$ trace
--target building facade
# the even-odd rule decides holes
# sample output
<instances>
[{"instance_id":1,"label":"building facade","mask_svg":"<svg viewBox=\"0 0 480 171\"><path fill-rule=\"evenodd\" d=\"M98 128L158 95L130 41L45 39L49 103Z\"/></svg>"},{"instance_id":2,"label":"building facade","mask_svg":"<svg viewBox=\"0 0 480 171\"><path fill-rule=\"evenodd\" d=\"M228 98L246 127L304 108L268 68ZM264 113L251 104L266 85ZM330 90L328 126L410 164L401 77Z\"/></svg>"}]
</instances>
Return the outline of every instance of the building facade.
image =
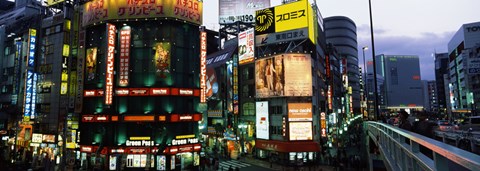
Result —
<instances>
[{"instance_id":1,"label":"building facade","mask_svg":"<svg viewBox=\"0 0 480 171\"><path fill-rule=\"evenodd\" d=\"M438 114L438 110L437 112L438 106L438 97L437 93L436 82L434 81L430 81L422 80L423 95L424 103L424 110L427 112L431 113ZM435 115L438 116L442 116L440 115Z\"/></svg>"},{"instance_id":2,"label":"building facade","mask_svg":"<svg viewBox=\"0 0 480 171\"><path fill-rule=\"evenodd\" d=\"M341 63L344 68L343 75L345 75L348 81L347 94L347 102L353 104L352 111L348 109L347 114L354 113L360 113L360 103L361 99L360 94L360 79L358 62L357 36L356 29L357 31L356 25L353 20L347 17L342 16L326 17L324 21L325 28L326 42L333 44L337 48L339 56L341 57Z\"/></svg>"},{"instance_id":3,"label":"building facade","mask_svg":"<svg viewBox=\"0 0 480 171\"><path fill-rule=\"evenodd\" d=\"M423 110L424 103L423 100L422 83L421 83L419 59L418 56L396 55L382 55L384 54L376 56L377 66L377 74L382 76L384 79L384 84L382 92L384 95L385 110L394 111L403 109L406 110Z\"/></svg>"},{"instance_id":4,"label":"building facade","mask_svg":"<svg viewBox=\"0 0 480 171\"><path fill-rule=\"evenodd\" d=\"M449 58L447 53L435 53L435 77L437 97L437 102L438 106L437 110L439 114L444 115L448 114L447 113L447 101L448 101L447 97L449 97L448 90L449 75L448 70L448 63Z\"/></svg>"},{"instance_id":5,"label":"building facade","mask_svg":"<svg viewBox=\"0 0 480 171\"><path fill-rule=\"evenodd\" d=\"M471 114L475 106L473 86L472 85L475 77L480 72L477 65L480 61L477 56L475 47L480 43L480 22L463 24L458 31L454 35L448 43L449 75L448 91L449 96L447 97L451 113L453 118L461 117L464 114Z\"/></svg>"},{"instance_id":6,"label":"building facade","mask_svg":"<svg viewBox=\"0 0 480 171\"><path fill-rule=\"evenodd\" d=\"M194 0L187 3L180 1L151 1L141 4L131 4L127 2L115 4L108 3L98 4L98 1L91 1L83 4L81 23L82 28L79 32L79 51L77 66L81 73L76 76L83 87L83 99L76 109L80 111L80 126L79 130L80 158L82 166L104 170L152 168L159 170L196 170L200 162L201 148L198 121L203 120L200 104L204 98L202 91L206 69L206 34L198 29L202 22L202 2ZM133 13L124 13L125 9L150 10ZM104 11L113 12L108 15L98 15Z\"/></svg>"}]
</instances>

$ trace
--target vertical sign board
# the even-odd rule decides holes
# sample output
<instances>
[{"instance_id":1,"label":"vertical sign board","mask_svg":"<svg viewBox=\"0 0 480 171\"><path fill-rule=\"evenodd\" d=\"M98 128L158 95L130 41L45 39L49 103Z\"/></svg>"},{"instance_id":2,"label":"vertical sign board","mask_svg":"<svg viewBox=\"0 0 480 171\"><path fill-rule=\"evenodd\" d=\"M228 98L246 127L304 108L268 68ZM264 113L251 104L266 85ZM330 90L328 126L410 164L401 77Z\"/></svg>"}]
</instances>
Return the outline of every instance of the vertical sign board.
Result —
<instances>
[{"instance_id":1,"label":"vertical sign board","mask_svg":"<svg viewBox=\"0 0 480 171\"><path fill-rule=\"evenodd\" d=\"M237 55L233 55L233 89L233 114L238 114L238 57Z\"/></svg>"},{"instance_id":2,"label":"vertical sign board","mask_svg":"<svg viewBox=\"0 0 480 171\"><path fill-rule=\"evenodd\" d=\"M68 71L68 58L70 49L68 44L64 44L63 46L62 61L61 78L60 94L62 95L66 95L68 90L68 80L69 76Z\"/></svg>"},{"instance_id":3,"label":"vertical sign board","mask_svg":"<svg viewBox=\"0 0 480 171\"><path fill-rule=\"evenodd\" d=\"M130 44L131 32L131 28L128 26L124 26L120 31L120 71L119 86L127 86L129 82L129 64Z\"/></svg>"},{"instance_id":4,"label":"vertical sign board","mask_svg":"<svg viewBox=\"0 0 480 171\"><path fill-rule=\"evenodd\" d=\"M25 89L24 104L24 121L30 121L31 111L31 107L32 101L31 103L32 91L33 77L33 73L31 70L27 70L26 77Z\"/></svg>"},{"instance_id":5,"label":"vertical sign board","mask_svg":"<svg viewBox=\"0 0 480 171\"><path fill-rule=\"evenodd\" d=\"M243 64L251 62L255 61L254 60L254 29L252 28L242 32L240 32L238 36L238 45L239 51L238 49L239 60L239 64Z\"/></svg>"},{"instance_id":6,"label":"vertical sign board","mask_svg":"<svg viewBox=\"0 0 480 171\"><path fill-rule=\"evenodd\" d=\"M82 29L80 32L79 30L78 47L79 47L76 66L77 68L77 81L78 89L75 96L75 103L74 112L77 113L81 113L83 106L83 102L82 104L83 98L83 92L84 72L85 46L85 40L86 32ZM81 16L80 18L79 20L81 20Z\"/></svg>"},{"instance_id":7,"label":"vertical sign board","mask_svg":"<svg viewBox=\"0 0 480 171\"><path fill-rule=\"evenodd\" d=\"M34 65L35 50L36 38L36 30L34 29L29 29L29 35L28 39L29 45L29 49L27 61L27 68L25 84L24 103L24 121L30 121L32 112L32 103L33 83L33 79L34 75L33 71Z\"/></svg>"},{"instance_id":8,"label":"vertical sign board","mask_svg":"<svg viewBox=\"0 0 480 171\"><path fill-rule=\"evenodd\" d=\"M113 94L113 82L114 62L115 41L116 32L116 28L115 25L107 23L106 25L107 29L107 41L108 39L107 46L106 69L105 94L105 103L106 105L110 105L112 104Z\"/></svg>"},{"instance_id":9,"label":"vertical sign board","mask_svg":"<svg viewBox=\"0 0 480 171\"><path fill-rule=\"evenodd\" d=\"M36 97L37 89L36 91L37 79L37 73L33 73L33 80L32 87L31 104L31 110L30 119L35 119L36 115L35 111L37 110L35 110L36 104Z\"/></svg>"},{"instance_id":10,"label":"vertical sign board","mask_svg":"<svg viewBox=\"0 0 480 171\"><path fill-rule=\"evenodd\" d=\"M21 61L22 41L18 41L17 43L16 41L16 48L14 64L14 68L13 85L12 84L13 90L13 94L11 99L11 103L14 105L18 104L17 103L19 90L20 84L19 86L20 81L20 77L21 69L20 64L21 66Z\"/></svg>"},{"instance_id":11,"label":"vertical sign board","mask_svg":"<svg viewBox=\"0 0 480 171\"><path fill-rule=\"evenodd\" d=\"M205 103L206 101L206 65L207 47L207 33L204 31L203 30L200 34L200 86L201 90L200 101L201 103Z\"/></svg>"},{"instance_id":12,"label":"vertical sign board","mask_svg":"<svg viewBox=\"0 0 480 171\"><path fill-rule=\"evenodd\" d=\"M36 39L36 30L34 29L29 29L29 50L28 59L28 63L27 67L34 67L34 62Z\"/></svg>"},{"instance_id":13,"label":"vertical sign board","mask_svg":"<svg viewBox=\"0 0 480 171\"><path fill-rule=\"evenodd\" d=\"M269 124L268 101L257 101L256 104L256 131L257 139L269 139Z\"/></svg>"},{"instance_id":14,"label":"vertical sign board","mask_svg":"<svg viewBox=\"0 0 480 171\"><path fill-rule=\"evenodd\" d=\"M321 135L322 137L326 137L326 116L325 112L321 112L320 116L321 124Z\"/></svg>"}]
</instances>

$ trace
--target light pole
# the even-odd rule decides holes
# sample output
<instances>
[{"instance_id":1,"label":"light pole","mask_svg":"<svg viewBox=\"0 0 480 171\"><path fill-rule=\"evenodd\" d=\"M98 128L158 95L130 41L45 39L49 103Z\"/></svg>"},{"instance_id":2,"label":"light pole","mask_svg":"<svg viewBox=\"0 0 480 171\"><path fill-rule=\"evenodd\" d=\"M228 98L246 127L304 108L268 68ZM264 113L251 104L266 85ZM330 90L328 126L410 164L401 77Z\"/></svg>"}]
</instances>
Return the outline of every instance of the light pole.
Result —
<instances>
[{"instance_id":1,"label":"light pole","mask_svg":"<svg viewBox=\"0 0 480 171\"><path fill-rule=\"evenodd\" d=\"M374 91L374 108L375 118L376 120L380 119L379 116L379 110L378 97L377 82L376 69L375 50L374 38L373 25L372 13L371 4L371 0L369 0L369 13L371 38L372 48L372 53L373 69L373 73Z\"/></svg>"},{"instance_id":2,"label":"light pole","mask_svg":"<svg viewBox=\"0 0 480 171\"><path fill-rule=\"evenodd\" d=\"M368 50L368 46L364 46L362 49L363 55L363 92L364 92L363 96L365 105L365 109L367 112L367 117L368 115L368 110L369 112L368 105L368 94L366 86L367 82L366 80L367 72L365 60L365 51Z\"/></svg>"}]
</instances>

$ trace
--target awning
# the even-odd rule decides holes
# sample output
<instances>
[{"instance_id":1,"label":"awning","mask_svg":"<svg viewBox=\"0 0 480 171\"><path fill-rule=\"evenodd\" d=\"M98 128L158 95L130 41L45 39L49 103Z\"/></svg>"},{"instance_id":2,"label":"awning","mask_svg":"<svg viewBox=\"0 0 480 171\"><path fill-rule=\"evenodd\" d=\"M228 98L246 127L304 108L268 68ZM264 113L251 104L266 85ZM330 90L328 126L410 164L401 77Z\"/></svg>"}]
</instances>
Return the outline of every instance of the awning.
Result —
<instances>
[{"instance_id":1,"label":"awning","mask_svg":"<svg viewBox=\"0 0 480 171\"><path fill-rule=\"evenodd\" d=\"M321 150L319 143L314 141L279 141L265 140L261 140L257 139L255 142L255 147L260 149L273 151L282 152L320 152Z\"/></svg>"},{"instance_id":2,"label":"awning","mask_svg":"<svg viewBox=\"0 0 480 171\"><path fill-rule=\"evenodd\" d=\"M225 49L223 49L217 52L211 54L207 56L206 62L207 64L207 68L215 68L226 63L226 62L232 58L233 53L235 53L237 48L237 46L228 46L230 47L225 47Z\"/></svg>"}]
</instances>

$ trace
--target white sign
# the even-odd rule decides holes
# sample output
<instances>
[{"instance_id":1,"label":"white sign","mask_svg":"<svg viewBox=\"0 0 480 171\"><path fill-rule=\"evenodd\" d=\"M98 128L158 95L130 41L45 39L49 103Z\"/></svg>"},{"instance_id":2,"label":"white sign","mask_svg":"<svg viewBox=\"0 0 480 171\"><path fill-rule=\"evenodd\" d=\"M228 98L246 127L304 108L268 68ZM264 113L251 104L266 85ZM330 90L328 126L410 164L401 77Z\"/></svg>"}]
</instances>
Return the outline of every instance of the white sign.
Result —
<instances>
[{"instance_id":1,"label":"white sign","mask_svg":"<svg viewBox=\"0 0 480 171\"><path fill-rule=\"evenodd\" d=\"M133 141L131 140L126 140L126 146L152 146L154 145L154 141L146 140Z\"/></svg>"},{"instance_id":2,"label":"white sign","mask_svg":"<svg viewBox=\"0 0 480 171\"><path fill-rule=\"evenodd\" d=\"M312 123L310 122L290 122L289 125L289 140L313 140L312 135Z\"/></svg>"},{"instance_id":3,"label":"white sign","mask_svg":"<svg viewBox=\"0 0 480 171\"><path fill-rule=\"evenodd\" d=\"M35 143L42 143L42 134L34 133L32 135L32 142Z\"/></svg>"},{"instance_id":4,"label":"white sign","mask_svg":"<svg viewBox=\"0 0 480 171\"><path fill-rule=\"evenodd\" d=\"M256 134L257 138L262 139L269 139L269 120L268 105L268 101L259 101L261 102L256 102Z\"/></svg>"},{"instance_id":5,"label":"white sign","mask_svg":"<svg viewBox=\"0 0 480 171\"><path fill-rule=\"evenodd\" d=\"M188 138L186 139L173 139L171 143L173 145L180 145L191 144L198 143L198 139L196 138Z\"/></svg>"},{"instance_id":6,"label":"white sign","mask_svg":"<svg viewBox=\"0 0 480 171\"><path fill-rule=\"evenodd\" d=\"M469 58L468 69L468 74L480 74L480 58Z\"/></svg>"},{"instance_id":7,"label":"white sign","mask_svg":"<svg viewBox=\"0 0 480 171\"><path fill-rule=\"evenodd\" d=\"M252 28L238 34L238 41L239 51L238 49L239 57L239 64L243 64L251 62L255 61L254 60L254 29Z\"/></svg>"},{"instance_id":8,"label":"white sign","mask_svg":"<svg viewBox=\"0 0 480 171\"><path fill-rule=\"evenodd\" d=\"M270 0L219 0L219 23L222 24L230 24L238 21L246 23L255 23L255 11L261 9L270 7Z\"/></svg>"}]
</instances>

